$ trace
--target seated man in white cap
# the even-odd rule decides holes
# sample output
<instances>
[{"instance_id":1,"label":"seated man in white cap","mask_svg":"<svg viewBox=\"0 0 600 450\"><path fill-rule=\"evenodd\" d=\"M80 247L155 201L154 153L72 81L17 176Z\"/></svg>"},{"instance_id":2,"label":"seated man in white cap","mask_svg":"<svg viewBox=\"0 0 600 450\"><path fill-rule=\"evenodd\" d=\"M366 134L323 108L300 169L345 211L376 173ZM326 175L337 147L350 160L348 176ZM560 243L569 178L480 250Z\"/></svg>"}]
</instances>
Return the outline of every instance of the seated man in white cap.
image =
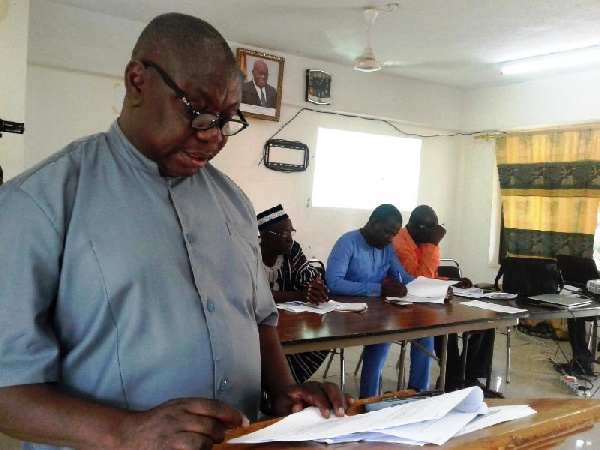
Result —
<instances>
[{"instance_id":1,"label":"seated man in white cap","mask_svg":"<svg viewBox=\"0 0 600 450\"><path fill-rule=\"evenodd\" d=\"M299 243L292 239L295 231L287 214L280 204L258 214L257 216L262 258L263 263L274 298L276 302L304 299L312 303L321 303L328 301L328 291L318 270L309 264ZM320 366L330 351L317 351L288 355L286 356L294 378L299 384L308 380Z\"/></svg>"}]
</instances>

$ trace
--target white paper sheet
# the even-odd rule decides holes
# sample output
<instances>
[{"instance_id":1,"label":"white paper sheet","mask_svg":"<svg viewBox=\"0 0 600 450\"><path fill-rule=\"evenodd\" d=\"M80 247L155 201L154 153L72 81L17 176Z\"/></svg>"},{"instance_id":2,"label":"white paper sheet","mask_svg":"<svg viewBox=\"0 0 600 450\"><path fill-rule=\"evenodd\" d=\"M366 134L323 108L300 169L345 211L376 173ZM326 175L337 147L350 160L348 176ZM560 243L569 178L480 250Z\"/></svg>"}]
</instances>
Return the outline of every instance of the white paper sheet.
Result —
<instances>
[{"instance_id":1,"label":"white paper sheet","mask_svg":"<svg viewBox=\"0 0 600 450\"><path fill-rule=\"evenodd\" d=\"M385 297L385 301L392 304L396 305L403 306L411 305L412 303L408 301L406 301L405 297Z\"/></svg>"},{"instance_id":2,"label":"white paper sheet","mask_svg":"<svg viewBox=\"0 0 600 450\"><path fill-rule=\"evenodd\" d=\"M380 431L393 427L427 421L438 420L447 415L453 409L467 413L478 413L483 403L483 393L479 387L471 387L465 389L413 402L354 416L340 418L333 416L329 419L324 419L316 408L308 408L298 413L291 415L268 427L230 441L232 443L256 443L274 441L298 441L330 439L362 432ZM407 436L403 438L421 441L423 436ZM452 435L459 431L463 426L455 428Z\"/></svg>"},{"instance_id":3,"label":"white paper sheet","mask_svg":"<svg viewBox=\"0 0 600 450\"><path fill-rule=\"evenodd\" d=\"M502 292L490 292L484 293L483 289L477 288L462 288L452 287L453 293L454 295L466 298L488 298L498 300L505 300L517 298L517 294L514 294Z\"/></svg>"},{"instance_id":4,"label":"white paper sheet","mask_svg":"<svg viewBox=\"0 0 600 450\"><path fill-rule=\"evenodd\" d=\"M355 416L339 418L332 415L329 419L324 419L317 408L309 408L289 416L270 426L250 434L229 440L228 443L259 443L275 441L316 441L330 443L369 441L404 443L413 445L436 444L440 445L457 435L463 434L498 423L527 416L536 412L527 405L514 405L488 408L483 401L483 393L479 387L471 387L462 390Z\"/></svg>"},{"instance_id":5,"label":"white paper sheet","mask_svg":"<svg viewBox=\"0 0 600 450\"><path fill-rule=\"evenodd\" d=\"M445 297L447 293L448 287L458 283L454 280L443 280L428 278L421 276L419 276L411 282L406 285L408 291L408 295L419 297Z\"/></svg>"},{"instance_id":6,"label":"white paper sheet","mask_svg":"<svg viewBox=\"0 0 600 450\"><path fill-rule=\"evenodd\" d=\"M467 298L482 298L484 294L483 289L479 288L471 287L473 288L461 288L453 287L452 289L454 295Z\"/></svg>"},{"instance_id":7,"label":"white paper sheet","mask_svg":"<svg viewBox=\"0 0 600 450\"><path fill-rule=\"evenodd\" d=\"M297 313L302 312L310 312L322 315L333 311L348 312L364 312L368 307L366 303L347 303L337 302L333 300L328 300L330 301L317 305L307 302L295 301L276 304L277 308L291 312Z\"/></svg>"},{"instance_id":8,"label":"white paper sheet","mask_svg":"<svg viewBox=\"0 0 600 450\"><path fill-rule=\"evenodd\" d=\"M490 407L487 414L479 416L461 430L456 436L466 434L481 429L500 423L525 417L536 413L536 411L527 405L506 405L502 406Z\"/></svg>"},{"instance_id":9,"label":"white paper sheet","mask_svg":"<svg viewBox=\"0 0 600 450\"><path fill-rule=\"evenodd\" d=\"M475 307L483 309L491 310L497 312L503 312L511 314L519 313L529 311L526 309L521 309L503 305L499 305L494 303L485 302L477 300L472 300L467 302L461 302L460 305L467 306Z\"/></svg>"},{"instance_id":10,"label":"white paper sheet","mask_svg":"<svg viewBox=\"0 0 600 450\"><path fill-rule=\"evenodd\" d=\"M458 283L455 281L432 279L420 276L406 285L408 293L405 297L386 297L386 300L391 303L403 304L410 303L432 303L443 304L445 300L449 286Z\"/></svg>"}]
</instances>

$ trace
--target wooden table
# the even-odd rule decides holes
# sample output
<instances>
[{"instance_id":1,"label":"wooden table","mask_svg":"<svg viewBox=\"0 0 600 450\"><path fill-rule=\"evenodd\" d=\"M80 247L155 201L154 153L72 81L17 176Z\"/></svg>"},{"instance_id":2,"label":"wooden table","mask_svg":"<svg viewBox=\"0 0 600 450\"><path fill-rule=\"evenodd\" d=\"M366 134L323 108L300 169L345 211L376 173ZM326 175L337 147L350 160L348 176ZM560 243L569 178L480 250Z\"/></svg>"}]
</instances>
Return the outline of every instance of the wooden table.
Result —
<instances>
[{"instance_id":1,"label":"wooden table","mask_svg":"<svg viewBox=\"0 0 600 450\"><path fill-rule=\"evenodd\" d=\"M355 303L366 302L369 308L363 313L350 313L334 312L322 315L311 313L292 313L280 310L279 323L277 329L281 343L286 354L317 350L323 350L420 338L467 331L482 330L504 326L516 325L519 317L526 317L527 314L512 314L498 313L488 310L458 305L464 300L456 298L448 304L415 304L403 306L392 305L377 297L348 297L334 296L333 299L339 302Z\"/></svg>"},{"instance_id":2,"label":"wooden table","mask_svg":"<svg viewBox=\"0 0 600 450\"><path fill-rule=\"evenodd\" d=\"M471 450L494 449L547 449L557 446L570 436L591 429L600 419L600 400L575 399L535 399L519 400L515 399L485 400L488 406L519 404L527 404L537 411L537 414L520 419L496 425L461 436L452 439L442 446L428 446L424 447L443 450L452 449ZM276 450L304 448L336 450L341 449L363 450L414 449L422 447L372 442L327 445L314 442L299 443L237 444L223 444L215 446L215 450L231 450L266 449ZM246 429L237 429L229 432L227 438L232 438L258 430L274 422L268 421L255 424ZM358 405L349 413L354 414L361 412L362 405ZM589 448L600 448L600 441L593 445Z\"/></svg>"},{"instance_id":3,"label":"wooden table","mask_svg":"<svg viewBox=\"0 0 600 450\"><path fill-rule=\"evenodd\" d=\"M318 350L341 349L349 347L388 342L402 341L431 336L444 336L443 351L440 360L440 380L443 386L445 380L447 335L451 333L459 333L501 327L510 327L517 324L519 317L527 315L500 313L473 307L459 306L464 299L456 298L446 304L415 304L403 306L389 304L379 297L353 297L333 296L334 301L349 303L367 303L368 309L364 313L334 312L322 315L311 313L292 313L280 310L279 323L277 329L284 352L288 354ZM342 357L341 377L345 372ZM340 384L344 385L343 377Z\"/></svg>"}]
</instances>

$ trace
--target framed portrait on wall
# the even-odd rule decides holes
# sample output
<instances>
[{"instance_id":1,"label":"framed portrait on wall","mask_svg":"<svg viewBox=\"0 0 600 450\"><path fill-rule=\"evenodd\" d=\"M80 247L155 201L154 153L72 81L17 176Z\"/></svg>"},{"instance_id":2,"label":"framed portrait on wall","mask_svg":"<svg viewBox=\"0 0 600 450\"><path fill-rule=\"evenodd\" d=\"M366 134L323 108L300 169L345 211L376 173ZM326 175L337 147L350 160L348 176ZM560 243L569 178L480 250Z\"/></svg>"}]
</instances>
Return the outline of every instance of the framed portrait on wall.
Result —
<instances>
[{"instance_id":1,"label":"framed portrait on wall","mask_svg":"<svg viewBox=\"0 0 600 450\"><path fill-rule=\"evenodd\" d=\"M279 121L282 95L282 86L285 58L238 47L237 52L237 63L244 75L244 80L242 88L242 100L240 108L246 116L275 121Z\"/></svg>"},{"instance_id":2,"label":"framed portrait on wall","mask_svg":"<svg viewBox=\"0 0 600 450\"><path fill-rule=\"evenodd\" d=\"M305 100L314 104L327 105L331 104L331 74L320 70L308 69L306 71L306 95Z\"/></svg>"}]
</instances>

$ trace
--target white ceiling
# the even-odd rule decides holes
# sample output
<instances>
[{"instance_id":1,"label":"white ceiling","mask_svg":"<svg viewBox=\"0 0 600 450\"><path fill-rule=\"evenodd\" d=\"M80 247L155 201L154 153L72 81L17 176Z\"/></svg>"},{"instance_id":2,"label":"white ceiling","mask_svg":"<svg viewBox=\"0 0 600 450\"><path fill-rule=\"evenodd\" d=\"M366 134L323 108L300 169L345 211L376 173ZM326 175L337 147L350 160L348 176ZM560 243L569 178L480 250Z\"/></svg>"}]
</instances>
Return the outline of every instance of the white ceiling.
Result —
<instances>
[{"instance_id":1,"label":"white ceiling","mask_svg":"<svg viewBox=\"0 0 600 450\"><path fill-rule=\"evenodd\" d=\"M541 75L507 79L499 74L498 62L534 55L600 44L600 0L219 0L51 0L57 2L145 23L158 14L170 11L178 11L198 16L213 24L228 41L290 54L351 66L366 45L366 25L363 14L364 7L382 7L390 3L399 3L399 8L392 12L380 12L372 33L372 46L377 60L398 62L402 66L382 69L390 74L466 89L496 86L532 79Z\"/></svg>"}]
</instances>

